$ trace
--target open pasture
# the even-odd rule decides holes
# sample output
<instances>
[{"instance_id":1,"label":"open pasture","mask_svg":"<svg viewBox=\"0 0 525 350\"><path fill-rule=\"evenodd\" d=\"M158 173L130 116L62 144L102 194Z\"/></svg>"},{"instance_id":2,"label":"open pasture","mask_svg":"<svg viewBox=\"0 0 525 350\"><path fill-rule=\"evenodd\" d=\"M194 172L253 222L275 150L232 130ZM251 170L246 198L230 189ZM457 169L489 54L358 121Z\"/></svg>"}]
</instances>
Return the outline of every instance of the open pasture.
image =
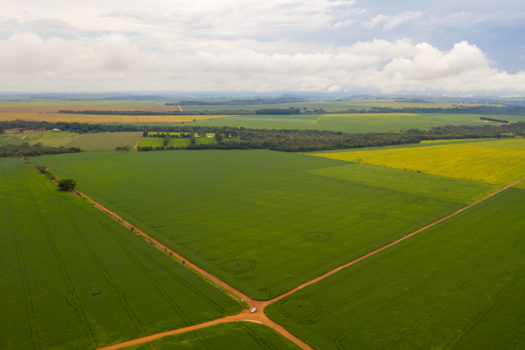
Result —
<instances>
[{"instance_id":1,"label":"open pasture","mask_svg":"<svg viewBox=\"0 0 525 350\"><path fill-rule=\"evenodd\" d=\"M0 113L17 113L32 112L45 114L50 113L56 113L61 110L82 111L88 110L107 111L127 111L162 112L178 112L180 111L179 107L175 105L153 104L148 105L134 104L113 104L109 102L104 104L96 101L90 104L83 102L78 102L64 101L63 105L59 103L53 104L27 103L16 105L8 105L0 102Z\"/></svg>"},{"instance_id":2,"label":"open pasture","mask_svg":"<svg viewBox=\"0 0 525 350\"><path fill-rule=\"evenodd\" d=\"M253 104L249 103L236 105L219 104L209 104L214 99L207 99L207 104L188 104L180 103L185 111L215 111L233 109L254 110L268 108L279 108L284 109L292 107L297 107L306 110L313 111L320 110L331 113L347 111L351 109L358 110L369 110L374 107L399 109L406 108L442 108L469 107L480 106L477 104L436 102L414 101L401 101L393 99L360 99L338 100L308 100L285 103L265 104ZM229 99L217 99L215 100L224 102Z\"/></svg>"},{"instance_id":3,"label":"open pasture","mask_svg":"<svg viewBox=\"0 0 525 350\"><path fill-rule=\"evenodd\" d=\"M511 139L467 142L436 145L428 144L412 147L390 147L382 149L364 150L352 150L345 152L338 152L316 153L312 155L333 159L365 163L387 167L417 171L438 175L484 182L495 184L507 184L525 176L525 138L518 139Z\"/></svg>"},{"instance_id":4,"label":"open pasture","mask_svg":"<svg viewBox=\"0 0 525 350\"><path fill-rule=\"evenodd\" d=\"M338 130L350 132L397 132L410 129L418 129L425 130L433 127L447 125L473 125L477 124L478 116L455 114L426 114L404 113L367 113L365 114L359 113L345 114L324 114L316 121L316 125L320 128L328 130Z\"/></svg>"},{"instance_id":5,"label":"open pasture","mask_svg":"<svg viewBox=\"0 0 525 350\"><path fill-rule=\"evenodd\" d=\"M231 115L111 115L89 114L78 114L56 113L51 112L47 113L35 112L0 112L0 121L22 120L31 121L64 122L93 123L181 123L194 122L211 119L231 117Z\"/></svg>"},{"instance_id":6,"label":"open pasture","mask_svg":"<svg viewBox=\"0 0 525 350\"><path fill-rule=\"evenodd\" d=\"M299 350L297 346L268 327L250 322L234 322L213 326L182 334L166 337L143 345L126 347L126 350L159 350L182 349L189 350L212 349L223 350L221 349L236 350L273 350L277 349L290 350Z\"/></svg>"},{"instance_id":7,"label":"open pasture","mask_svg":"<svg viewBox=\"0 0 525 350\"><path fill-rule=\"evenodd\" d=\"M452 125L463 125L480 126L479 115L452 114L397 113L347 113L345 114L310 114L288 115L244 115L213 119L199 120L195 124L206 126L222 126L241 127L261 129L291 129L324 130L354 133L379 132L399 132L403 130L414 129L424 130L439 126ZM504 117L513 121L525 121L525 116L512 115Z\"/></svg>"},{"instance_id":8,"label":"open pasture","mask_svg":"<svg viewBox=\"0 0 525 350\"><path fill-rule=\"evenodd\" d=\"M85 151L113 150L118 146L131 148L137 143L143 134L140 132L112 132L78 134L71 132L59 132L45 131L43 132L33 132L18 134L0 134L0 144L8 144L19 145L26 142L32 145L39 143L45 146L60 147L77 147Z\"/></svg>"},{"instance_id":9,"label":"open pasture","mask_svg":"<svg viewBox=\"0 0 525 350\"><path fill-rule=\"evenodd\" d=\"M12 159L0 159L0 272L4 283L0 283L0 349L90 349L162 331L194 324L240 311L241 307L228 297L106 216L83 200L58 191L51 181L20 161Z\"/></svg>"},{"instance_id":10,"label":"open pasture","mask_svg":"<svg viewBox=\"0 0 525 350\"><path fill-rule=\"evenodd\" d=\"M525 317L525 261L523 253L525 246L525 222L522 217L525 210L525 190L510 189L432 228L343 270L320 282L284 298L266 309L267 314L274 320L317 349L523 349L525 345L524 321Z\"/></svg>"},{"instance_id":11,"label":"open pasture","mask_svg":"<svg viewBox=\"0 0 525 350\"><path fill-rule=\"evenodd\" d=\"M492 191L491 185L425 175L357 164L355 173L345 162L301 155L264 151L164 151L121 154L110 153L45 156L32 159L34 163L51 167L51 171L61 177L70 177L77 181L81 190L219 278L257 299L269 299L435 220ZM338 166L344 167L342 175L336 170ZM377 184L370 182L369 178L376 179Z\"/></svg>"},{"instance_id":12,"label":"open pasture","mask_svg":"<svg viewBox=\"0 0 525 350\"><path fill-rule=\"evenodd\" d=\"M97 100L98 99L72 100L65 99L51 100L34 100L4 101L0 101L0 108L12 107L21 108L40 108L44 107L56 110L66 107L69 109L76 107L85 109L89 108L93 109L94 108L100 109L105 108L125 108L125 106L131 106L139 108L156 108L164 106L164 101L155 100L112 99L108 99L106 95L105 98Z\"/></svg>"},{"instance_id":13,"label":"open pasture","mask_svg":"<svg viewBox=\"0 0 525 350\"><path fill-rule=\"evenodd\" d=\"M159 137L145 137L143 138L142 138L138 145L138 147L151 147L155 148L158 147L162 147L164 143L164 139Z\"/></svg>"}]
</instances>

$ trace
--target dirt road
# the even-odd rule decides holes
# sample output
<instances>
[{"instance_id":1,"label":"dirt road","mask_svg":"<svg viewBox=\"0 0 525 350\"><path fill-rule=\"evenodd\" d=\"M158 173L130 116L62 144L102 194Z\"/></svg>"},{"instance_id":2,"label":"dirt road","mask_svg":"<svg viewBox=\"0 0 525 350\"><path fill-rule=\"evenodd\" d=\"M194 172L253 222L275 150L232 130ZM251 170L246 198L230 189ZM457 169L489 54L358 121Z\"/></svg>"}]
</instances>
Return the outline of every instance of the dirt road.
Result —
<instances>
[{"instance_id":1,"label":"dirt road","mask_svg":"<svg viewBox=\"0 0 525 350\"><path fill-rule=\"evenodd\" d=\"M128 346L140 344L171 335L179 334L220 324L241 321L258 323L268 326L293 342L302 349L313 349L313 348L267 317L264 310L267 306L280 300L308 286L318 282L334 274L339 271L381 252L410 238L477 205L525 180L524 177L490 194L485 197L462 208L440 219L373 251L336 268L318 277L300 285L291 290L272 299L265 301L258 301L252 299L201 268L144 232L112 211L97 202L89 196L77 190L76 193L85 198L100 210L108 214L123 225L132 231L142 236L149 241L159 249L181 261L208 280L217 286L240 299L242 299L249 305L249 309L244 310L237 315L229 316L195 325L155 334L121 343L101 348L98 350L109 350L120 349ZM257 311L251 312L252 307Z\"/></svg>"}]
</instances>

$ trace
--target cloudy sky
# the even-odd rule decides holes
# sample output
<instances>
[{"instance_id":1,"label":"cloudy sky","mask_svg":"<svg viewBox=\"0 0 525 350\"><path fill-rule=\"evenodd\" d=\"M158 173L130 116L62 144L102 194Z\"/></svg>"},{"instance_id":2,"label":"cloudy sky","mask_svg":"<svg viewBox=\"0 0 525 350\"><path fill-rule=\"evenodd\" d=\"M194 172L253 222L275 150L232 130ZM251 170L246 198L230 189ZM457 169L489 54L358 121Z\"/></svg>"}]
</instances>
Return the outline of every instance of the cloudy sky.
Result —
<instances>
[{"instance_id":1,"label":"cloudy sky","mask_svg":"<svg viewBox=\"0 0 525 350\"><path fill-rule=\"evenodd\" d=\"M310 91L387 94L502 95L525 96L525 2L514 0L429 0L425 1L407 0L265 0L92 0L88 2L73 0L0 0L0 91L162 91Z\"/></svg>"}]
</instances>

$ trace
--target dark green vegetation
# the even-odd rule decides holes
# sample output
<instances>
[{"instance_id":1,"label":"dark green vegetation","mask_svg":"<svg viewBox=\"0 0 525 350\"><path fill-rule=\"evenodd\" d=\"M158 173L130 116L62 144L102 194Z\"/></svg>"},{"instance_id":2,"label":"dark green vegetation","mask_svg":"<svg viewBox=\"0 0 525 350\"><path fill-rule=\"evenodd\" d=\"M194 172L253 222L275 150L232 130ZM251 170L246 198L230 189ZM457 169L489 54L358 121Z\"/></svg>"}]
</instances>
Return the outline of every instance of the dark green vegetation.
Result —
<instances>
[{"instance_id":1,"label":"dark green vegetation","mask_svg":"<svg viewBox=\"0 0 525 350\"><path fill-rule=\"evenodd\" d=\"M258 299L266 299L280 294L331 269L372 250L437 219L493 190L494 186L421 174L414 174L397 170L354 164L355 173L346 162L294 154L265 151L164 151L166 152L108 153L38 157L32 160L35 164L50 166L57 176L75 178L79 188L189 259L235 287ZM339 165L343 168L342 173L336 170ZM368 178L378 179L372 184Z\"/></svg>"},{"instance_id":2,"label":"dark green vegetation","mask_svg":"<svg viewBox=\"0 0 525 350\"><path fill-rule=\"evenodd\" d=\"M12 157L35 156L49 154L75 153L82 151L78 148L74 147L69 148L61 147L57 147L43 146L40 144L30 145L26 143L18 145L0 144L0 157Z\"/></svg>"},{"instance_id":3,"label":"dark green vegetation","mask_svg":"<svg viewBox=\"0 0 525 350\"><path fill-rule=\"evenodd\" d=\"M476 114L489 115L525 115L525 106L477 105L458 105L456 106L450 106L445 108L441 107L433 107L429 106L421 107L374 107L364 110L356 110L352 109L344 112L349 113L357 113L355 112L369 113L426 113L467 114L472 115Z\"/></svg>"},{"instance_id":4,"label":"dark green vegetation","mask_svg":"<svg viewBox=\"0 0 525 350\"><path fill-rule=\"evenodd\" d=\"M288 108L268 108L260 109L256 110L256 114L263 115L289 115L300 114L302 109L294 107L290 107Z\"/></svg>"},{"instance_id":5,"label":"dark green vegetation","mask_svg":"<svg viewBox=\"0 0 525 350\"><path fill-rule=\"evenodd\" d=\"M240 311L240 306L192 273L131 233L80 198L58 191L55 185L43 175L17 159L0 159L0 274L2 281L0 285L0 349L88 349L197 323Z\"/></svg>"},{"instance_id":6,"label":"dark green vegetation","mask_svg":"<svg viewBox=\"0 0 525 350\"><path fill-rule=\"evenodd\" d=\"M59 181L58 182L58 188L62 191L67 192L71 192L75 189L76 183L73 179L63 179ZM41 172L41 168L37 169Z\"/></svg>"},{"instance_id":7,"label":"dark green vegetation","mask_svg":"<svg viewBox=\"0 0 525 350\"><path fill-rule=\"evenodd\" d=\"M220 127L209 127L137 125L119 125L97 124L29 122L25 121L0 122L0 129L20 128L29 129L46 128L58 128L72 132L87 133L76 137L88 137L92 144L107 147L106 143L101 140L97 141L97 137L108 140L113 147L104 149L115 149L115 135L129 134L137 140L140 135L139 130L143 134L149 131L158 132L172 132L198 134L210 133L229 136L219 141L215 138L192 142L188 145L183 142L179 145L169 146L169 139L162 143L156 141L149 145L141 145L142 150L151 150L157 148L169 149L184 147L188 149L266 149L284 151L307 151L352 148L418 143L422 140L461 138L487 138L525 136L525 123L520 122L499 126L493 125L471 126L452 126L436 127L426 131L411 129L401 133L348 133L312 130L275 130ZM103 135L104 131L131 131L126 133ZM132 131L138 131L135 135Z\"/></svg>"},{"instance_id":8,"label":"dark green vegetation","mask_svg":"<svg viewBox=\"0 0 525 350\"><path fill-rule=\"evenodd\" d=\"M268 327L248 322L237 322L218 325L191 332L164 338L142 345L129 347L128 350L165 350L176 349L199 350L203 349L232 350L254 350L299 349L297 346Z\"/></svg>"},{"instance_id":9,"label":"dark green vegetation","mask_svg":"<svg viewBox=\"0 0 525 350\"><path fill-rule=\"evenodd\" d=\"M508 122L510 121L501 119L486 117L480 117L480 121L481 120L492 122L506 123L510 123Z\"/></svg>"},{"instance_id":10,"label":"dark green vegetation","mask_svg":"<svg viewBox=\"0 0 525 350\"><path fill-rule=\"evenodd\" d=\"M166 105L181 105L179 104L188 105L205 106L210 105L221 106L219 105L227 106L250 105L260 105L273 104L294 103L303 102L306 100L304 98L289 96L281 96L283 97L271 98L246 98L224 99L197 99L181 100L175 104L176 103L166 103Z\"/></svg>"},{"instance_id":11,"label":"dark green vegetation","mask_svg":"<svg viewBox=\"0 0 525 350\"><path fill-rule=\"evenodd\" d=\"M525 222L522 217L525 210L525 190L510 189L451 219L336 274L323 281L298 292L269 307L268 315L296 335L318 349L386 349L525 349L525 261L523 253L525 248Z\"/></svg>"}]
</instances>

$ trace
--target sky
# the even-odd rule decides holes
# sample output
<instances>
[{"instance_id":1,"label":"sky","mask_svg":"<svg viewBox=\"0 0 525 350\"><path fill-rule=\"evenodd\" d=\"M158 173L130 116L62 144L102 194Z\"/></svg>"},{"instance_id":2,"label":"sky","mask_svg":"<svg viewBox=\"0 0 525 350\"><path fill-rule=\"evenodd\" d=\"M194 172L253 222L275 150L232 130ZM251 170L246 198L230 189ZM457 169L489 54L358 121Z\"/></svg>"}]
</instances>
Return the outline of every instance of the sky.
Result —
<instances>
[{"instance_id":1,"label":"sky","mask_svg":"<svg viewBox=\"0 0 525 350\"><path fill-rule=\"evenodd\" d=\"M92 0L88 2L73 0L0 0L0 91L9 92L104 91L237 91L241 92L302 91L334 92L354 94L431 94L455 96L485 95L496 96L525 96L525 1L452 0L397 0L268 0L264 1L242 0Z\"/></svg>"}]
</instances>

